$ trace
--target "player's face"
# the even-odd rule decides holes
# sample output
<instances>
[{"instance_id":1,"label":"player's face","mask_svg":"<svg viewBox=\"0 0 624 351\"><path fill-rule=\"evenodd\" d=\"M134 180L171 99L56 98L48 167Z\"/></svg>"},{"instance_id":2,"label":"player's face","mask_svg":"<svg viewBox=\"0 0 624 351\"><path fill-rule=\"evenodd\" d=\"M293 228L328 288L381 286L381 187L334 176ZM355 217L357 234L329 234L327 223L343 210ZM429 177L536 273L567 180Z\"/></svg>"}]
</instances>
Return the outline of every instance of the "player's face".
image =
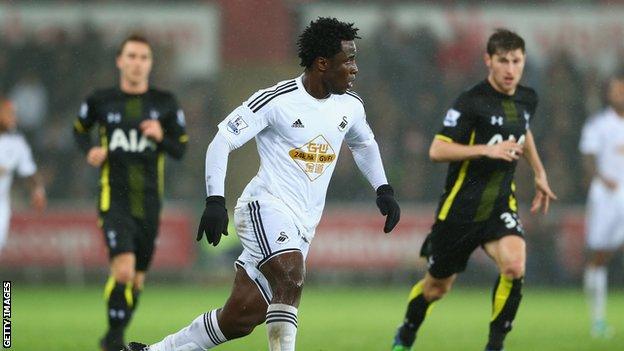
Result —
<instances>
[{"instance_id":1,"label":"player's face","mask_svg":"<svg viewBox=\"0 0 624 351\"><path fill-rule=\"evenodd\" d=\"M354 41L342 41L342 51L337 54L329 60L329 66L326 72L324 83L329 93L336 94L344 94L349 89L353 88L353 82L358 72L357 64L355 59L357 50Z\"/></svg>"},{"instance_id":2,"label":"player's face","mask_svg":"<svg viewBox=\"0 0 624 351\"><path fill-rule=\"evenodd\" d=\"M0 131L4 131L14 129L16 125L16 117L14 105L9 102L5 101L6 102L0 102Z\"/></svg>"},{"instance_id":3,"label":"player's face","mask_svg":"<svg viewBox=\"0 0 624 351\"><path fill-rule=\"evenodd\" d=\"M624 111L624 80L614 79L609 82L608 97L609 104L616 110L620 112Z\"/></svg>"},{"instance_id":4,"label":"player's face","mask_svg":"<svg viewBox=\"0 0 624 351\"><path fill-rule=\"evenodd\" d=\"M121 79L132 85L137 85L147 83L152 66L152 55L150 47L145 43L133 41L130 41L125 44L121 53L117 58L117 66L120 72Z\"/></svg>"},{"instance_id":5,"label":"player's face","mask_svg":"<svg viewBox=\"0 0 624 351\"><path fill-rule=\"evenodd\" d=\"M485 56L485 62L489 70L488 79L495 89L503 93L510 95L514 94L517 86L522 76L526 57L522 49L516 49L516 50L504 52L500 51L491 56L486 53Z\"/></svg>"}]
</instances>

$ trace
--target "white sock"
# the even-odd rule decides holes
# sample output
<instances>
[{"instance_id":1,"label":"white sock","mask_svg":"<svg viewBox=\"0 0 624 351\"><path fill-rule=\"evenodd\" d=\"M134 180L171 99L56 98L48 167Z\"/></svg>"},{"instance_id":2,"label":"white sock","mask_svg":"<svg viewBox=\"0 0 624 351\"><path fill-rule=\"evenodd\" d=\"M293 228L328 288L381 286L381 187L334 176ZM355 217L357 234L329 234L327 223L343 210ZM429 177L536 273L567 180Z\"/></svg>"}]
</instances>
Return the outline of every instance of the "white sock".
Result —
<instances>
[{"instance_id":1,"label":"white sock","mask_svg":"<svg viewBox=\"0 0 624 351\"><path fill-rule=\"evenodd\" d=\"M281 304L270 304L268 308L266 321L269 343L269 351L295 351L295 342L297 330L297 308L289 305Z\"/></svg>"},{"instance_id":2,"label":"white sock","mask_svg":"<svg viewBox=\"0 0 624 351\"><path fill-rule=\"evenodd\" d=\"M593 323L605 321L606 315L607 285L607 270L605 266L595 267L586 267L584 278L584 284L590 309L590 313Z\"/></svg>"},{"instance_id":3,"label":"white sock","mask_svg":"<svg viewBox=\"0 0 624 351\"><path fill-rule=\"evenodd\" d=\"M159 342L150 346L150 351L202 351L207 350L227 341L227 340L220 330L217 319L217 310L213 310L198 317L189 325L176 333L169 335Z\"/></svg>"}]
</instances>

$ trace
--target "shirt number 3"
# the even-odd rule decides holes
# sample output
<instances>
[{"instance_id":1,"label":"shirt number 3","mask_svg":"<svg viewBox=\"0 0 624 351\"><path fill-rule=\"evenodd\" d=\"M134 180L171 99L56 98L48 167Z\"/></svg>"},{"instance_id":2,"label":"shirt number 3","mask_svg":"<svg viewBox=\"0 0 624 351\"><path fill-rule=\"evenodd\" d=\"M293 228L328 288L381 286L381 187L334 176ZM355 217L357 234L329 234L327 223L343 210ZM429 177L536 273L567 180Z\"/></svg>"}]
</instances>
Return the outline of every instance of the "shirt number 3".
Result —
<instances>
[{"instance_id":1,"label":"shirt number 3","mask_svg":"<svg viewBox=\"0 0 624 351\"><path fill-rule=\"evenodd\" d=\"M500 215L500 219L504 222L506 228L509 229L516 228L519 232L523 232L523 229L520 223L520 221L517 214L515 213L514 213L505 212Z\"/></svg>"}]
</instances>

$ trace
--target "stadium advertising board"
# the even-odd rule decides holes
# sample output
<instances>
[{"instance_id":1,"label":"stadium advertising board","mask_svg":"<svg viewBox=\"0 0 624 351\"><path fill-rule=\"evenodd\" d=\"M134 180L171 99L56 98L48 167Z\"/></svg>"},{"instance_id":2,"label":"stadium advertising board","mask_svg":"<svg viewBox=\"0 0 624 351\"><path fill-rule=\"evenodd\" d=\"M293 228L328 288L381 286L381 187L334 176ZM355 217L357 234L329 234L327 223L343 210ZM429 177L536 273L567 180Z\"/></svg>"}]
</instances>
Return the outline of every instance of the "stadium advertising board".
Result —
<instances>
[{"instance_id":1,"label":"stadium advertising board","mask_svg":"<svg viewBox=\"0 0 624 351\"><path fill-rule=\"evenodd\" d=\"M375 208L364 209L358 206L345 206L329 205L316 232L307 261L309 270L320 272L328 271L357 272L426 269L426 261L419 256L420 248L430 228L433 218L433 208L403 206L401 221L392 233L384 234L382 230L384 219ZM65 270L68 275L81 273L86 270L104 268L107 260L103 234L96 224L95 215L90 211L79 212L58 209L40 216L30 212L15 214L12 219L7 245L0 255L0 267L21 270L32 268ZM583 269L584 216L580 208L563 208L544 217L529 216L527 211L521 211L529 248L529 262L542 263L546 260L551 261L567 277L579 277ZM162 222L153 266L155 270L192 269L197 261L197 246L193 218L183 213L165 211ZM234 247L229 247L224 244L219 248L207 247L208 255L225 255L240 252L240 243L234 243ZM493 266L482 250L477 250L470 261L477 266Z\"/></svg>"},{"instance_id":2,"label":"stadium advertising board","mask_svg":"<svg viewBox=\"0 0 624 351\"><path fill-rule=\"evenodd\" d=\"M433 218L430 211L415 212L407 210L403 212L399 225L389 234L383 234L383 229L384 218L378 212L344 208L338 210L334 208L329 208L325 212L313 241L308 259L308 265L310 269L377 270L385 270L403 268L424 267L425 261L419 259L419 252L421 245L429 231Z\"/></svg>"},{"instance_id":3,"label":"stadium advertising board","mask_svg":"<svg viewBox=\"0 0 624 351\"><path fill-rule=\"evenodd\" d=\"M89 269L105 267L108 262L104 238L101 230L96 226L97 220L93 211L83 212L78 212L67 210L55 210L42 215L34 213L18 213L12 216L7 245L0 255L0 264L4 267L15 267L21 269L31 267L77 269ZM180 213L171 213L165 212L162 218L155 256L153 265L156 269L161 268L169 269L188 268L195 262L195 244L191 232L191 223L188 215Z\"/></svg>"}]
</instances>

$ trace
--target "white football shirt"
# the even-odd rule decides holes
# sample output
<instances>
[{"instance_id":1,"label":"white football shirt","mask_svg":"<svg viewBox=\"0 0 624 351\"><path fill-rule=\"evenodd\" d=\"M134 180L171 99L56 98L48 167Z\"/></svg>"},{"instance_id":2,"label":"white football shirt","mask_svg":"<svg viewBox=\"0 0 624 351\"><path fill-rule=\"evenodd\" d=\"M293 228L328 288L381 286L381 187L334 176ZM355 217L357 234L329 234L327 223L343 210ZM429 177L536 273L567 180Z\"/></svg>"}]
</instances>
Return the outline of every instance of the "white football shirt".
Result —
<instances>
[{"instance_id":1,"label":"white football shirt","mask_svg":"<svg viewBox=\"0 0 624 351\"><path fill-rule=\"evenodd\" d=\"M612 108L608 108L603 111L590 118L583 128L580 144L580 151L584 154L590 154L595 156L596 162L597 172L607 178L615 181L624 186L624 118L618 116Z\"/></svg>"},{"instance_id":2,"label":"white football shirt","mask_svg":"<svg viewBox=\"0 0 624 351\"><path fill-rule=\"evenodd\" d=\"M0 138L0 202L8 201L14 172L23 177L32 176L36 171L36 166L33 160L30 148L25 139L20 134L12 133L1 133Z\"/></svg>"},{"instance_id":3,"label":"white football shirt","mask_svg":"<svg viewBox=\"0 0 624 351\"><path fill-rule=\"evenodd\" d=\"M342 95L331 95L325 99L317 99L308 94L304 87L301 77L281 82L270 88L258 91L226 117L219 125L219 134L225 137L231 149L238 148L255 136L261 165L257 174L246 187L239 199L239 203L263 199L282 202L292 213L293 219L306 238L311 240L324 208L326 193L344 139L352 151L372 146L375 152L370 163L375 165L376 171L362 170L374 189L387 182L374 136L367 123L362 100L358 95L350 91ZM360 161L357 165L362 169L365 163Z\"/></svg>"},{"instance_id":4,"label":"white football shirt","mask_svg":"<svg viewBox=\"0 0 624 351\"><path fill-rule=\"evenodd\" d=\"M31 151L26 141L20 134L8 132L0 134L0 248L1 248L7 233L6 232L8 228L10 215L10 190L14 173L22 177L32 176L36 171L36 166L33 160Z\"/></svg>"}]
</instances>

